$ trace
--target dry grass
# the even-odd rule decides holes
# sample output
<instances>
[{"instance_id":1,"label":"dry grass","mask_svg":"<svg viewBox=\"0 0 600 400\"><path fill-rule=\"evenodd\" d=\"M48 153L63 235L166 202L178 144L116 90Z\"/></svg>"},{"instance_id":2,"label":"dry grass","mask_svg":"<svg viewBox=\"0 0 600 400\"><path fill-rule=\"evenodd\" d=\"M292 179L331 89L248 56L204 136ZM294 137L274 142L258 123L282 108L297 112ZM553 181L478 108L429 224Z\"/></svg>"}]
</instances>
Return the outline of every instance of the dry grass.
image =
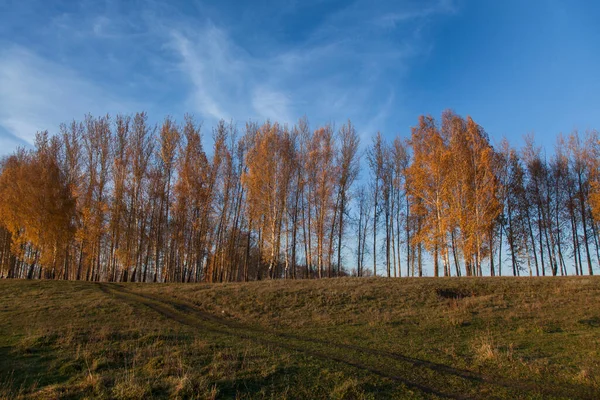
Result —
<instances>
[{"instance_id":1,"label":"dry grass","mask_svg":"<svg viewBox=\"0 0 600 400\"><path fill-rule=\"evenodd\" d=\"M6 301L0 317L0 398L131 398L334 398L338 399L399 398L434 398L444 396L514 398L592 398L600 389L600 279L593 277L579 278L513 279L346 279L311 281L276 281L216 285L134 284L104 287L88 283L0 281L0 297Z\"/></svg>"}]
</instances>

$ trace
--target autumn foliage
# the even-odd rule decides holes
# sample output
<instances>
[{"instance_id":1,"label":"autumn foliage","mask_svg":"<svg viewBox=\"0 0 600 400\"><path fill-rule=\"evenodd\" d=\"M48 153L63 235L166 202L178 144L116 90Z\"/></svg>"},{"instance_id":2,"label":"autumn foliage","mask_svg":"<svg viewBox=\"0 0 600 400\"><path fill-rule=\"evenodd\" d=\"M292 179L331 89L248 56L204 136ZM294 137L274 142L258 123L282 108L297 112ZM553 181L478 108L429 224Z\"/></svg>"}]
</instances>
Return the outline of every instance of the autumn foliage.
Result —
<instances>
[{"instance_id":1,"label":"autumn foliage","mask_svg":"<svg viewBox=\"0 0 600 400\"><path fill-rule=\"evenodd\" d=\"M311 129L305 118L292 127L275 122L247 123L243 130L222 121L210 132L212 148L205 151L206 139L200 125L187 115L181 125L169 117L156 127L149 124L146 114L92 117L62 125L58 134L38 133L34 150L20 149L2 160L0 175L0 277L149 282L243 281L270 278L316 278L349 275L421 276L429 273L436 276L474 276L512 274L542 275L593 274L600 260L600 145L595 131L558 138L555 150L548 158L529 136L519 151L505 141L495 145L477 122L446 110L439 121L430 116L422 116L407 139L398 138L388 143L380 133L360 151L359 135L350 120L336 130L332 124Z\"/></svg>"}]
</instances>

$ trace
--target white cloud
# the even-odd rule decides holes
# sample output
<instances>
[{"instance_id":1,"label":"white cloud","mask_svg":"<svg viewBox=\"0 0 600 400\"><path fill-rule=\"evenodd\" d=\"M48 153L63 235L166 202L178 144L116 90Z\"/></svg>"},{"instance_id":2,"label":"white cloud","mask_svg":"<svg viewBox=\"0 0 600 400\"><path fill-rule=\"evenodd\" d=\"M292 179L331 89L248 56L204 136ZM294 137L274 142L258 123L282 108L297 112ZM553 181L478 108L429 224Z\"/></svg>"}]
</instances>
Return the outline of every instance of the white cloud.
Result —
<instances>
[{"instance_id":1,"label":"white cloud","mask_svg":"<svg viewBox=\"0 0 600 400\"><path fill-rule=\"evenodd\" d=\"M0 53L0 126L16 137L32 144L37 131L45 130L56 131L60 123L81 117L88 112L97 115L108 113L131 112L135 110L134 103L118 100L99 85L83 79L76 71L40 57L21 47L13 47Z\"/></svg>"},{"instance_id":2,"label":"white cloud","mask_svg":"<svg viewBox=\"0 0 600 400\"><path fill-rule=\"evenodd\" d=\"M7 155L13 152L19 146L23 147L23 146L27 147L27 143L12 135L8 132L6 132L0 129L0 157Z\"/></svg>"},{"instance_id":3,"label":"white cloud","mask_svg":"<svg viewBox=\"0 0 600 400\"><path fill-rule=\"evenodd\" d=\"M394 28L404 22L430 17L437 14L451 14L456 12L456 6L453 0L440 0L431 5L411 10L397 11L385 13L376 17L373 21L374 24L383 28Z\"/></svg>"},{"instance_id":4,"label":"white cloud","mask_svg":"<svg viewBox=\"0 0 600 400\"><path fill-rule=\"evenodd\" d=\"M231 119L242 121L249 119L268 119L292 123L305 114L318 124L352 118L356 125L372 131L378 123L380 129L385 129L385 122L398 98L394 95L407 71L410 58L427 52L430 46L422 41L417 28L401 36L401 41L391 39L379 28L371 29L366 26L378 16L384 23L398 26L411 20L423 24L432 15L452 12L452 1L444 0L422 5L418 8L405 10L395 5L391 11L378 8L359 0L324 19L304 40L293 44L277 43L267 49L243 48L229 33L223 25L218 26L209 21L202 26L171 23L170 42L180 59L179 69L193 85L188 94L188 104L193 111L210 120Z\"/></svg>"},{"instance_id":5,"label":"white cloud","mask_svg":"<svg viewBox=\"0 0 600 400\"><path fill-rule=\"evenodd\" d=\"M294 122L289 114L289 98L284 93L259 86L254 91L252 101L252 105L256 111L262 118L289 124Z\"/></svg>"},{"instance_id":6,"label":"white cloud","mask_svg":"<svg viewBox=\"0 0 600 400\"><path fill-rule=\"evenodd\" d=\"M203 28L193 30L182 28L170 32L170 48L174 50L178 58L178 68L192 85L187 94L187 104L190 110L211 122L221 119L243 121L248 119L277 121L283 123L293 124L301 115L310 115L312 120L322 123L339 119L344 120L362 109L361 104L370 97L374 88L371 82L364 82L361 77L356 76L366 64L358 54L353 54L337 42L274 49L268 57L253 56L234 42L223 30L209 23ZM344 66L350 68L351 72L343 70Z\"/></svg>"},{"instance_id":7,"label":"white cloud","mask_svg":"<svg viewBox=\"0 0 600 400\"><path fill-rule=\"evenodd\" d=\"M291 122L290 100L281 87L275 88L268 84L266 76L275 77L278 73L269 61L253 58L243 49L238 46L223 31L210 23L205 28L196 31L180 30L171 32L171 46L180 58L179 69L193 85L188 94L187 103L193 110L209 120L230 119L244 120L251 118L276 120L282 122Z\"/></svg>"},{"instance_id":8,"label":"white cloud","mask_svg":"<svg viewBox=\"0 0 600 400\"><path fill-rule=\"evenodd\" d=\"M225 86L235 85L229 79L233 78L231 71L233 69L226 51L227 43L216 28L210 28L200 35L195 35L195 40L190 39L179 32L172 32L172 45L181 58L180 70L188 76L193 85L190 95L189 102L194 109L203 115L217 119L227 118L226 112L222 109L221 102L231 88Z\"/></svg>"},{"instance_id":9,"label":"white cloud","mask_svg":"<svg viewBox=\"0 0 600 400\"><path fill-rule=\"evenodd\" d=\"M252 21L257 25L227 26L224 20L206 15L185 15L173 5L152 2L138 15L135 9L114 7L100 8L87 14L76 12L55 17L50 34L57 50L51 60L40 56L42 52L18 46L0 47L0 127L31 144L37 130L56 130L60 122L83 118L83 114L126 113L142 110L181 114L191 112L210 126L220 119L240 121L269 119L291 124L304 114L317 124L352 119L355 125L367 129L385 129L386 119L399 100L393 93L401 94L401 81L408 68L408 59L429 48L414 33L408 21L423 21L430 15L451 11L452 2L444 0L428 5L419 3L419 9L410 9L402 5L373 6L364 0L357 0L326 17L304 33L301 40L288 42L280 37L269 38L267 47L260 38L271 33L266 21ZM389 35L387 27L409 27L405 35ZM248 31L249 37L239 37L240 32Z\"/></svg>"}]
</instances>

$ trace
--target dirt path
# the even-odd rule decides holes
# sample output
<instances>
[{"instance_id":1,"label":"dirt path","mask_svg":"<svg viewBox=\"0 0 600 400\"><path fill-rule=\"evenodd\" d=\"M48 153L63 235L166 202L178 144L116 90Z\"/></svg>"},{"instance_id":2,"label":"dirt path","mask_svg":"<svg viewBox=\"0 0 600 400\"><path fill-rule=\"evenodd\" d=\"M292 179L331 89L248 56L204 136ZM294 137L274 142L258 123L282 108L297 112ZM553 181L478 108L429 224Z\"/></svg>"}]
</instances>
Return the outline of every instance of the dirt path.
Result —
<instances>
[{"instance_id":1,"label":"dirt path","mask_svg":"<svg viewBox=\"0 0 600 400\"><path fill-rule=\"evenodd\" d=\"M500 378L475 373L470 371L394 353L347 344L333 342L317 338L310 338L249 326L215 316L185 302L155 295L136 293L130 291L120 285L114 284L98 283L99 287L104 293L118 297L132 305L143 305L167 318L187 326L216 334L232 336L267 346L285 349L329 362L339 363L389 379L434 397L453 399L493 398L488 394L480 394L479 390L490 384L506 392L503 398L534 397L583 398L597 398L592 394L586 395L581 388L542 384L535 382L510 382ZM385 358L386 367L382 369L381 364ZM429 385L421 384L428 381Z\"/></svg>"}]
</instances>

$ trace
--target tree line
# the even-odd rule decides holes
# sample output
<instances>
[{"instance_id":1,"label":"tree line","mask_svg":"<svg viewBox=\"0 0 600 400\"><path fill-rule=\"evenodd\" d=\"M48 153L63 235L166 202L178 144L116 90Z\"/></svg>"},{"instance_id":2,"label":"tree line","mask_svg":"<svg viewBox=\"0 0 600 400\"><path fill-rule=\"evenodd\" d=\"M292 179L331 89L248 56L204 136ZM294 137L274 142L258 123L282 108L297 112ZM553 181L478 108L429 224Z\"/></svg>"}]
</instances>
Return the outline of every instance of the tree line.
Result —
<instances>
[{"instance_id":1,"label":"tree line","mask_svg":"<svg viewBox=\"0 0 600 400\"><path fill-rule=\"evenodd\" d=\"M305 117L292 127L268 121L262 124L248 122L243 129L221 120L212 130L212 150L204 151L202 127L187 115L181 125L168 116L160 125L150 126L147 114L87 117L61 126L58 134L37 133L34 149L18 149L0 162L0 277L11 278L149 282L216 282L287 278L318 278L348 275L422 276L428 264L434 276L533 275L593 274L600 261L600 142L596 131L559 136L550 159L529 135L522 149L515 149L505 140L493 147L485 130L471 119L446 110L438 122L432 116L421 116L408 139L397 137L390 143L378 132L362 152L358 134L350 120L337 129L330 124L311 129Z\"/></svg>"}]
</instances>

